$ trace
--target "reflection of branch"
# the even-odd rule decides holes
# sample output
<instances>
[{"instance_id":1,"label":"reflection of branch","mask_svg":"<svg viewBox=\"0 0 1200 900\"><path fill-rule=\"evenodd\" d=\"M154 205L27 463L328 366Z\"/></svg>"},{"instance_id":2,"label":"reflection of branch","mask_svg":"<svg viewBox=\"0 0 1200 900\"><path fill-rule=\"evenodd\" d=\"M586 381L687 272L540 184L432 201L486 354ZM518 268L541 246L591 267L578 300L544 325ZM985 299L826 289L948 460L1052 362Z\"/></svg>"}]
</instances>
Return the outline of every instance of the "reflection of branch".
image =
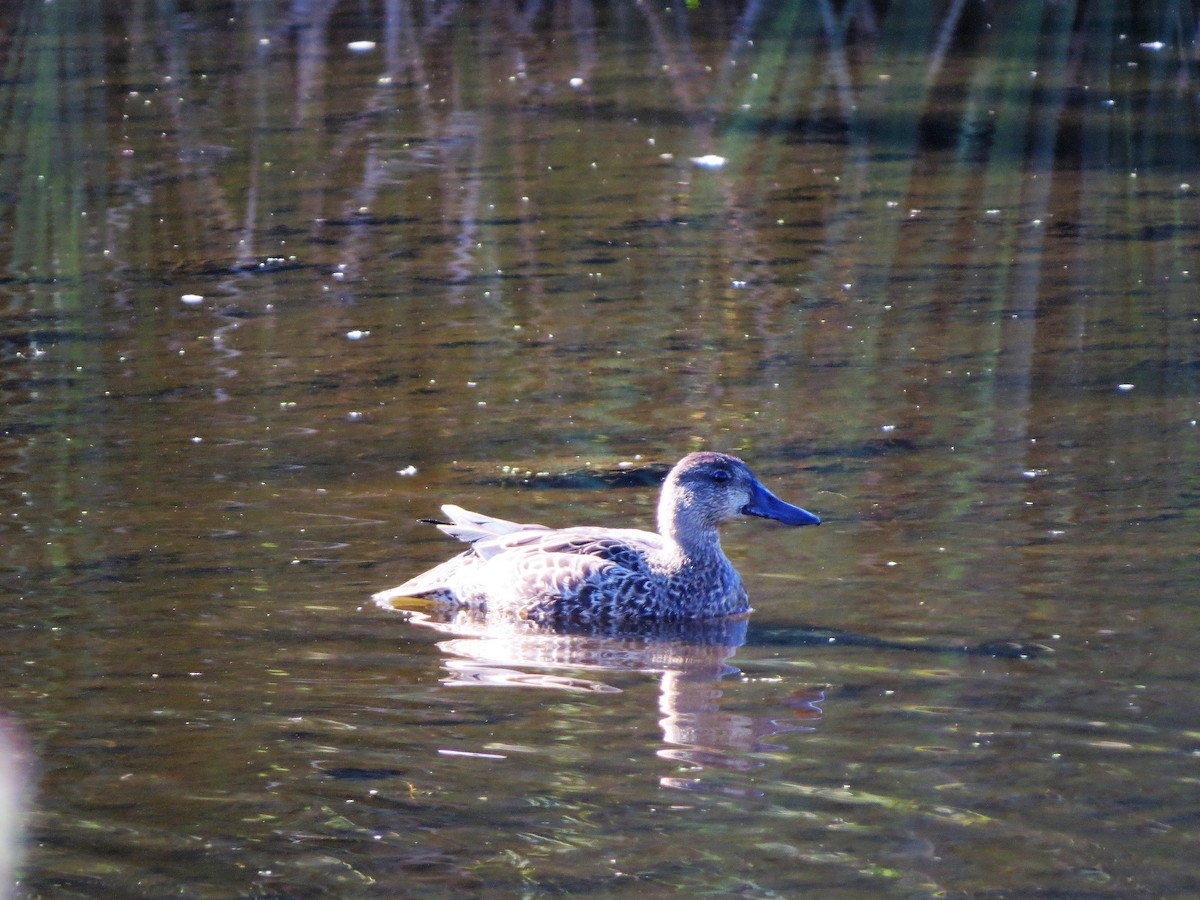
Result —
<instances>
[{"instance_id":1,"label":"reflection of branch","mask_svg":"<svg viewBox=\"0 0 1200 900\"><path fill-rule=\"evenodd\" d=\"M848 123L855 114L855 105L850 68L846 55L846 44L845 40L846 22L836 22L830 0L820 0L821 17L829 43L827 71L831 76L835 85L841 111L843 116Z\"/></svg>"},{"instance_id":2,"label":"reflection of branch","mask_svg":"<svg viewBox=\"0 0 1200 900\"><path fill-rule=\"evenodd\" d=\"M596 21L594 4L585 0L575 0L570 3L571 13L571 23L578 50L579 63L577 75L589 81L596 66L598 57L596 46Z\"/></svg>"},{"instance_id":3,"label":"reflection of branch","mask_svg":"<svg viewBox=\"0 0 1200 900\"><path fill-rule=\"evenodd\" d=\"M944 59L955 32L965 4L965 0L954 0L939 31L938 37L931 53L927 76L927 80L930 84L935 80L944 63Z\"/></svg>"},{"instance_id":4,"label":"reflection of branch","mask_svg":"<svg viewBox=\"0 0 1200 900\"><path fill-rule=\"evenodd\" d=\"M371 231L369 218L360 211L371 210L384 186L395 182L398 163L389 157L384 148L386 141L395 137L394 133L375 128L383 117L393 115L397 105L397 86L406 79L413 84L417 111L425 125L424 132L430 142L436 139L438 127L429 99L429 84L422 49L429 40L429 34L423 42L413 19L411 4L405 0L387 0L383 27L384 71L366 97L359 113L347 121L330 150L330 156L337 160L349 158L352 147L366 136L367 144L359 188L342 204L341 221L349 224L349 237L339 241L340 260L345 276L352 281L361 276L361 261L367 251L362 249ZM442 28L441 19L429 25L427 31ZM323 228L324 220L316 220L315 229Z\"/></svg>"},{"instance_id":5,"label":"reflection of branch","mask_svg":"<svg viewBox=\"0 0 1200 900\"><path fill-rule=\"evenodd\" d=\"M675 50L673 41L668 37L657 10L652 8L643 0L636 0L636 5L646 18L653 44L664 60L665 74L675 93L685 114L691 117L704 106L695 97L692 86L701 83L696 74L700 67L694 58L686 59Z\"/></svg>"},{"instance_id":6,"label":"reflection of branch","mask_svg":"<svg viewBox=\"0 0 1200 900\"><path fill-rule=\"evenodd\" d=\"M336 0L325 0L314 2L309 1L303 10L294 9L292 26L297 32L296 60L297 74L295 94L296 102L293 123L296 128L302 128L311 120L310 113L314 99L322 92L318 89L324 84L324 76L329 68L329 22Z\"/></svg>"}]
</instances>

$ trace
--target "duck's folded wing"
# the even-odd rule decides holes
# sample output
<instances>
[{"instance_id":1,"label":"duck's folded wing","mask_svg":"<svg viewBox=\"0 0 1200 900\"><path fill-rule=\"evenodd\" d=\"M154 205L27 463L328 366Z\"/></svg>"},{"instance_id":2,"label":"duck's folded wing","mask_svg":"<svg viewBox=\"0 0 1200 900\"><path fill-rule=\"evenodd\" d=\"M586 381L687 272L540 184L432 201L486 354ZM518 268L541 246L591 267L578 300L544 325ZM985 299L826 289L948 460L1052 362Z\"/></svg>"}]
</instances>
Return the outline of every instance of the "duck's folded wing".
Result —
<instances>
[{"instance_id":1,"label":"duck's folded wing","mask_svg":"<svg viewBox=\"0 0 1200 900\"><path fill-rule=\"evenodd\" d=\"M647 554L661 548L661 538L657 534L633 529L575 528L551 530L538 526L528 526L523 530L477 542L473 546L473 550L484 559L490 559L503 553L510 552L534 560L544 555L560 555L594 559L598 562L613 563L634 571L643 569Z\"/></svg>"},{"instance_id":2,"label":"duck's folded wing","mask_svg":"<svg viewBox=\"0 0 1200 900\"><path fill-rule=\"evenodd\" d=\"M653 575L647 570L645 556L632 550L627 543L601 539L587 546L587 552L581 552L583 545L575 541L559 545L559 551L514 554L500 558L495 562L504 567L504 582L519 599L513 608L519 618L545 623L613 621L641 616L644 605L653 597Z\"/></svg>"}]
</instances>

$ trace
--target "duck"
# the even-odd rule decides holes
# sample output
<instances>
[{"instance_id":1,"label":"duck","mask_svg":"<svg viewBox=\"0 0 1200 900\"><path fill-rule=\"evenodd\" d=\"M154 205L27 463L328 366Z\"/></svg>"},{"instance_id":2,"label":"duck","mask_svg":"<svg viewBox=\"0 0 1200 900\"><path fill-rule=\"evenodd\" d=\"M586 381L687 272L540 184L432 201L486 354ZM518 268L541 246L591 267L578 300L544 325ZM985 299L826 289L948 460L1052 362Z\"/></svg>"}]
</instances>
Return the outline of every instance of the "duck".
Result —
<instances>
[{"instance_id":1,"label":"duck","mask_svg":"<svg viewBox=\"0 0 1200 900\"><path fill-rule=\"evenodd\" d=\"M572 624L595 625L716 619L750 613L749 596L742 579L721 548L719 526L740 516L770 519L789 526L820 525L820 517L780 499L766 488L739 457L706 451L687 454L669 471L662 485L657 508L657 533L631 528L581 527L553 528L490 517L450 504L441 507L449 522L427 520L444 533L470 545L465 551L393 588L376 593L372 598L379 606L394 607L398 598L417 598L495 613L548 626Z\"/></svg>"}]
</instances>

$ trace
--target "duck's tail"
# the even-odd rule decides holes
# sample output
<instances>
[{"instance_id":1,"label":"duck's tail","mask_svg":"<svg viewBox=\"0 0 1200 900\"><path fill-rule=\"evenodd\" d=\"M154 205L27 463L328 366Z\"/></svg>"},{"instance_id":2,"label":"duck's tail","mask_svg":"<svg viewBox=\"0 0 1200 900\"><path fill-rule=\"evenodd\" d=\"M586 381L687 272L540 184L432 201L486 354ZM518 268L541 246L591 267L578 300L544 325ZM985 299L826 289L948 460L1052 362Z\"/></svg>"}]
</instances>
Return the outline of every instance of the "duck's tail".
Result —
<instances>
[{"instance_id":1,"label":"duck's tail","mask_svg":"<svg viewBox=\"0 0 1200 900\"><path fill-rule=\"evenodd\" d=\"M497 537L532 528L539 529L543 526L521 524L476 513L452 504L447 504L440 507L451 521L447 523L434 520L421 520L435 525L444 533L468 544L473 544L481 540Z\"/></svg>"}]
</instances>

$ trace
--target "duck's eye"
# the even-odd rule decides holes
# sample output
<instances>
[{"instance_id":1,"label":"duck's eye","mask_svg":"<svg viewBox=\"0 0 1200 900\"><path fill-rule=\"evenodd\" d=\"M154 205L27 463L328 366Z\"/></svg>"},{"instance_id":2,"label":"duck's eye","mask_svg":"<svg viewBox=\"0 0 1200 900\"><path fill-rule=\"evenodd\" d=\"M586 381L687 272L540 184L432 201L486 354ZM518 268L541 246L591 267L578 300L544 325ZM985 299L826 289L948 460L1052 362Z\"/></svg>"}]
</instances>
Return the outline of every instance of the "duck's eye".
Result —
<instances>
[{"instance_id":1,"label":"duck's eye","mask_svg":"<svg viewBox=\"0 0 1200 900\"><path fill-rule=\"evenodd\" d=\"M725 469L718 469L712 472L711 477L714 482L721 483L725 483L731 480L732 476L731 472Z\"/></svg>"}]
</instances>

